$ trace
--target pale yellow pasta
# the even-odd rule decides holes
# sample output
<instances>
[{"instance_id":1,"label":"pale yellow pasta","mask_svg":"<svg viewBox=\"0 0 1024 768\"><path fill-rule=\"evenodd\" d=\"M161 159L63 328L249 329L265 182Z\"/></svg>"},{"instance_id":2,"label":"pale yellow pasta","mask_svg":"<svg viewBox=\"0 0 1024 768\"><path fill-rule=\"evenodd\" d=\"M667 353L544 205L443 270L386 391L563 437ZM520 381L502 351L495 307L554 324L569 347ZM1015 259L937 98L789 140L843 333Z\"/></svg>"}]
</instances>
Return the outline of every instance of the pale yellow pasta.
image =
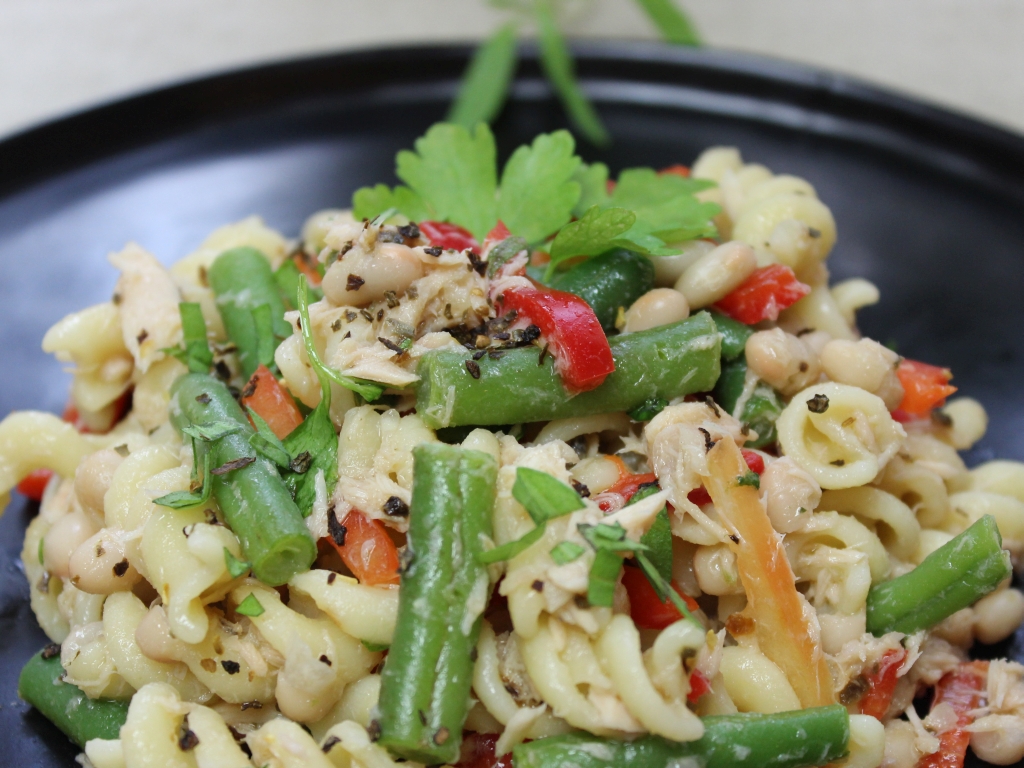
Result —
<instances>
[{"instance_id":1,"label":"pale yellow pasta","mask_svg":"<svg viewBox=\"0 0 1024 768\"><path fill-rule=\"evenodd\" d=\"M968 475L954 478L950 481L951 490L969 490L988 491L1010 496L1024 502L1024 463L1016 461L1004 460L986 462L971 470Z\"/></svg>"},{"instance_id":2,"label":"pale yellow pasta","mask_svg":"<svg viewBox=\"0 0 1024 768\"><path fill-rule=\"evenodd\" d=\"M626 434L630 431L631 423L626 413L608 413L550 421L543 427L534 440L535 445L558 440L568 443L578 436L605 432L613 432L620 435Z\"/></svg>"},{"instance_id":3,"label":"pale yellow pasta","mask_svg":"<svg viewBox=\"0 0 1024 768\"><path fill-rule=\"evenodd\" d=\"M166 357L164 349L177 346L182 338L181 319L178 307L181 296L171 276L154 256L135 244L129 244L121 252L110 254L109 261L122 272L114 291L119 303L122 335L125 347L134 359L136 367L144 374L152 364Z\"/></svg>"},{"instance_id":4,"label":"pale yellow pasta","mask_svg":"<svg viewBox=\"0 0 1024 768\"><path fill-rule=\"evenodd\" d=\"M857 551L866 557L873 583L888 578L890 567L889 557L877 534L853 517L842 515L834 511L820 511L812 514L806 525L798 531L787 536L784 542L792 562L794 558L793 553L818 545L823 544Z\"/></svg>"},{"instance_id":5,"label":"pale yellow pasta","mask_svg":"<svg viewBox=\"0 0 1024 768\"><path fill-rule=\"evenodd\" d=\"M421 764L414 761L397 762L391 758L387 751L373 742L363 726L350 720L338 724L329 730L322 742L322 750L335 768L422 768Z\"/></svg>"},{"instance_id":6,"label":"pale yellow pasta","mask_svg":"<svg viewBox=\"0 0 1024 768\"><path fill-rule=\"evenodd\" d=\"M102 622L91 622L72 627L71 631L61 644L61 663L65 670L65 681L80 687L91 698L128 699L134 692L134 688L117 672L114 661L109 652Z\"/></svg>"},{"instance_id":7,"label":"pale yellow pasta","mask_svg":"<svg viewBox=\"0 0 1024 768\"><path fill-rule=\"evenodd\" d=\"M239 746L224 720L214 709L203 706L191 706L187 718L187 728L195 734L198 741L192 750L198 768L249 768L251 763Z\"/></svg>"},{"instance_id":8,"label":"pale yellow pasta","mask_svg":"<svg viewBox=\"0 0 1024 768\"><path fill-rule=\"evenodd\" d=\"M863 278L851 278L833 285L830 290L834 301L843 317L852 328L856 326L856 311L864 307L873 305L878 303L880 299L880 291L873 283Z\"/></svg>"},{"instance_id":9,"label":"pale yellow pasta","mask_svg":"<svg viewBox=\"0 0 1024 768\"><path fill-rule=\"evenodd\" d=\"M237 604L253 594L264 609L260 615L250 619L265 639L284 659L284 665L278 674L275 694L278 706L285 715L300 722L313 722L324 716L337 701L345 685L366 675L380 661L380 654L369 651L360 641L345 633L329 617L311 618L300 614L284 605L275 591L251 579L231 593L231 598Z\"/></svg>"},{"instance_id":10,"label":"pale yellow pasta","mask_svg":"<svg viewBox=\"0 0 1024 768\"><path fill-rule=\"evenodd\" d=\"M878 487L898 497L913 510L922 527L934 527L942 524L947 518L950 512L950 508L946 484L940 476L932 470L897 456L888 463L882 475L877 481Z\"/></svg>"},{"instance_id":11,"label":"pale yellow pasta","mask_svg":"<svg viewBox=\"0 0 1024 768\"><path fill-rule=\"evenodd\" d=\"M92 739L85 744L84 753L95 768L127 768L120 739L109 740L101 739Z\"/></svg>"},{"instance_id":12,"label":"pale yellow pasta","mask_svg":"<svg viewBox=\"0 0 1024 768\"><path fill-rule=\"evenodd\" d=\"M834 339L857 340L858 335L845 320L841 310L826 285L817 285L812 288L811 292L780 314L779 325L785 330L794 334L811 330L825 332Z\"/></svg>"},{"instance_id":13,"label":"pale yellow pasta","mask_svg":"<svg viewBox=\"0 0 1024 768\"><path fill-rule=\"evenodd\" d=\"M133 413L143 428L148 432L166 423L169 417L168 410L170 399L170 389L173 382L187 371L186 367L175 358L167 358L152 365L149 370L137 377L132 397L132 405Z\"/></svg>"},{"instance_id":14,"label":"pale yellow pasta","mask_svg":"<svg viewBox=\"0 0 1024 768\"><path fill-rule=\"evenodd\" d=\"M840 764L845 768L877 768L882 765L886 738L885 729L882 723L872 716L855 714L850 716L850 736L848 744L849 754Z\"/></svg>"},{"instance_id":15,"label":"pale yellow pasta","mask_svg":"<svg viewBox=\"0 0 1024 768\"><path fill-rule=\"evenodd\" d=\"M129 707L127 719L120 733L125 764L130 768L197 768L195 760L191 754L180 749L178 745L183 721L189 710L189 705L183 702L172 687L161 683L151 683L136 692Z\"/></svg>"},{"instance_id":16,"label":"pale yellow pasta","mask_svg":"<svg viewBox=\"0 0 1024 768\"><path fill-rule=\"evenodd\" d=\"M247 742L252 752L252 758L255 764L269 768L333 768L337 765L348 767L351 763L333 763L313 738L295 722L282 718L269 721L255 732L247 737Z\"/></svg>"},{"instance_id":17,"label":"pale yellow pasta","mask_svg":"<svg viewBox=\"0 0 1024 768\"><path fill-rule=\"evenodd\" d=\"M154 476L164 471L178 468L182 465L178 453L165 446L148 446L130 453L113 474L109 489L104 498L105 521L107 526L124 530L134 530L143 526L155 508L151 502L158 494L152 496L150 487Z\"/></svg>"},{"instance_id":18,"label":"pale yellow pasta","mask_svg":"<svg viewBox=\"0 0 1024 768\"><path fill-rule=\"evenodd\" d=\"M203 703L211 699L212 693L196 679L185 664L176 661L164 662L153 660L143 653L136 639L136 633L147 614L147 609L140 599L130 593L119 593L110 596L104 603L103 614L103 628L106 639L108 653L118 674L134 688L139 689L150 683L160 682L172 686L184 700Z\"/></svg>"},{"instance_id":19,"label":"pale yellow pasta","mask_svg":"<svg viewBox=\"0 0 1024 768\"><path fill-rule=\"evenodd\" d=\"M856 387L828 382L811 386L794 396L777 420L778 438L783 451L814 478L825 489L849 488L871 482L901 447L905 437L904 429L893 420L882 399ZM823 402L815 397L828 399Z\"/></svg>"},{"instance_id":20,"label":"pale yellow pasta","mask_svg":"<svg viewBox=\"0 0 1024 768\"><path fill-rule=\"evenodd\" d=\"M44 535L50 524L41 514L31 521L26 530L21 557L29 587L30 606L42 630L51 641L59 643L66 637L70 629L67 619L62 615L58 603L58 598L63 586L61 579L50 576L38 557L39 547Z\"/></svg>"},{"instance_id":21,"label":"pale yellow pasta","mask_svg":"<svg viewBox=\"0 0 1024 768\"><path fill-rule=\"evenodd\" d=\"M877 488L863 487L826 491L821 496L820 509L836 511L845 514L851 514L874 529L884 547L901 560L911 560L918 548L921 527L912 510L898 498Z\"/></svg>"},{"instance_id":22,"label":"pale yellow pasta","mask_svg":"<svg viewBox=\"0 0 1024 768\"><path fill-rule=\"evenodd\" d=\"M961 524L965 527L987 514L994 516L1005 546L1019 550L1024 544L1024 503L1013 497L993 492L971 490L953 494L948 498L953 509L967 517Z\"/></svg>"},{"instance_id":23,"label":"pale yellow pasta","mask_svg":"<svg viewBox=\"0 0 1024 768\"><path fill-rule=\"evenodd\" d=\"M339 575L331 571L313 569L295 576L289 583L290 588L309 595L315 602L318 608L333 619L348 635L373 644L391 645L398 609L398 589L384 586L376 587L359 584L355 579Z\"/></svg>"},{"instance_id":24,"label":"pale yellow pasta","mask_svg":"<svg viewBox=\"0 0 1024 768\"><path fill-rule=\"evenodd\" d=\"M951 423L944 435L949 441L952 446L958 450L968 450L986 434L988 423L988 416L984 408L978 401L968 397L961 397L949 401L942 409L942 413L950 419Z\"/></svg>"},{"instance_id":25,"label":"pale yellow pasta","mask_svg":"<svg viewBox=\"0 0 1024 768\"><path fill-rule=\"evenodd\" d=\"M754 647L732 646L724 649L720 668L728 695L741 712L772 713L800 709L799 700L782 670Z\"/></svg>"}]
</instances>

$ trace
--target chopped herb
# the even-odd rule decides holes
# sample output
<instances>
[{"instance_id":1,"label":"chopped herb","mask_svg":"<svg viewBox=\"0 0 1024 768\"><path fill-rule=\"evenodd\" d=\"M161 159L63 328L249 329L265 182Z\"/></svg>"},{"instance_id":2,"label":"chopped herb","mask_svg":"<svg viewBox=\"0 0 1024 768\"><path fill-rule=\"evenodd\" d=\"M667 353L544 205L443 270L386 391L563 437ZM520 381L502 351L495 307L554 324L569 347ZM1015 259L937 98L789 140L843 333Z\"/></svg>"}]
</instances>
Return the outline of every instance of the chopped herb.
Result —
<instances>
[{"instance_id":1,"label":"chopped herb","mask_svg":"<svg viewBox=\"0 0 1024 768\"><path fill-rule=\"evenodd\" d=\"M589 573L587 600L591 606L606 607L612 607L614 600L614 593L619 574L622 567L622 558L611 550L603 549L597 552Z\"/></svg>"},{"instance_id":2,"label":"chopped herb","mask_svg":"<svg viewBox=\"0 0 1024 768\"><path fill-rule=\"evenodd\" d=\"M465 366L470 375L475 379L480 379L481 375L481 372L479 364L473 360L468 360L465 362Z\"/></svg>"},{"instance_id":3,"label":"chopped herb","mask_svg":"<svg viewBox=\"0 0 1024 768\"><path fill-rule=\"evenodd\" d=\"M178 740L178 746L181 751L185 752L193 750L200 742L196 734L185 725L187 722L187 716L186 721L182 725L183 730Z\"/></svg>"},{"instance_id":4,"label":"chopped herb","mask_svg":"<svg viewBox=\"0 0 1024 768\"><path fill-rule=\"evenodd\" d=\"M183 337L183 346L165 349L162 351L177 358L188 367L190 372L199 373L207 373L213 363L213 353L210 348L208 340L206 324L201 309L200 304L192 302L183 302L178 305L181 318ZM141 344L148 335L144 330L136 340Z\"/></svg>"},{"instance_id":5,"label":"chopped herb","mask_svg":"<svg viewBox=\"0 0 1024 768\"><path fill-rule=\"evenodd\" d=\"M820 394L815 394L812 398L806 401L808 410L813 413L818 414L823 414L828 410L829 404L829 399L826 395Z\"/></svg>"},{"instance_id":6,"label":"chopped herb","mask_svg":"<svg viewBox=\"0 0 1024 768\"><path fill-rule=\"evenodd\" d=\"M258 617L266 611L252 592L235 608L237 614L252 617Z\"/></svg>"},{"instance_id":7,"label":"chopped herb","mask_svg":"<svg viewBox=\"0 0 1024 768\"><path fill-rule=\"evenodd\" d=\"M224 547L224 554L227 571L232 578L237 578L249 572L251 568L251 564L247 561L240 560L233 555L228 548Z\"/></svg>"},{"instance_id":8,"label":"chopped herb","mask_svg":"<svg viewBox=\"0 0 1024 768\"><path fill-rule=\"evenodd\" d=\"M752 487L755 489L760 489L760 477L756 472L748 471L746 473L737 477L737 486L743 486Z\"/></svg>"},{"instance_id":9,"label":"chopped herb","mask_svg":"<svg viewBox=\"0 0 1024 768\"><path fill-rule=\"evenodd\" d=\"M567 541L563 541L554 547L549 553L557 565L564 565L577 559L585 553L585 548L573 542Z\"/></svg>"},{"instance_id":10,"label":"chopped herb","mask_svg":"<svg viewBox=\"0 0 1024 768\"><path fill-rule=\"evenodd\" d=\"M516 473L516 478L512 490L513 497L527 510L536 525L542 525L548 521L581 509L585 506L579 495L569 486L544 472L525 467L518 467Z\"/></svg>"},{"instance_id":11,"label":"chopped herb","mask_svg":"<svg viewBox=\"0 0 1024 768\"><path fill-rule=\"evenodd\" d=\"M230 675L238 674L241 668L239 663L237 661L229 660L222 660L221 663L222 668ZM251 599L256 602L255 595L250 594L246 600ZM245 615L259 615L264 611L261 605L259 614L242 614ZM240 605L237 610L240 614L242 606ZM257 601L256 605L260 605Z\"/></svg>"},{"instance_id":12,"label":"chopped herb","mask_svg":"<svg viewBox=\"0 0 1024 768\"><path fill-rule=\"evenodd\" d=\"M640 543L648 549L647 556L661 577L667 582L671 582L673 561L671 524L667 509L663 507L656 516L650 528L640 539ZM658 492L656 486L651 492Z\"/></svg>"},{"instance_id":13,"label":"chopped herb","mask_svg":"<svg viewBox=\"0 0 1024 768\"><path fill-rule=\"evenodd\" d=\"M41 537L38 544L38 561L40 565L44 565L44 547L45 541L44 537Z\"/></svg>"},{"instance_id":14,"label":"chopped herb","mask_svg":"<svg viewBox=\"0 0 1024 768\"><path fill-rule=\"evenodd\" d=\"M336 546L343 547L345 544L347 529L339 520L337 516L336 509L332 506L328 513L328 528L330 537Z\"/></svg>"},{"instance_id":15,"label":"chopped herb","mask_svg":"<svg viewBox=\"0 0 1024 768\"><path fill-rule=\"evenodd\" d=\"M249 444L259 453L283 469L291 468L292 458L282 443L276 436L265 421L251 408L245 408L257 431L249 439Z\"/></svg>"},{"instance_id":16,"label":"chopped herb","mask_svg":"<svg viewBox=\"0 0 1024 768\"><path fill-rule=\"evenodd\" d=\"M313 460L309 450L300 453L292 459L288 467L291 472L298 474L303 474L307 472L311 465Z\"/></svg>"},{"instance_id":17,"label":"chopped herb","mask_svg":"<svg viewBox=\"0 0 1024 768\"><path fill-rule=\"evenodd\" d=\"M193 439L193 451L194 455L193 474L194 480L198 475L198 454L202 453L202 484L198 491L175 491L153 500L154 504L176 509L181 509L205 503L209 500L212 490L210 463L211 459L210 451L206 448L200 449L203 443L197 443Z\"/></svg>"},{"instance_id":18,"label":"chopped herb","mask_svg":"<svg viewBox=\"0 0 1024 768\"><path fill-rule=\"evenodd\" d=\"M385 651L389 649L390 645L383 643L376 643L365 640L360 641L368 651L376 653Z\"/></svg>"},{"instance_id":19,"label":"chopped herb","mask_svg":"<svg viewBox=\"0 0 1024 768\"><path fill-rule=\"evenodd\" d=\"M658 397L654 397L647 400L628 414L631 420L638 422L644 422L649 421L659 414L668 405L668 401Z\"/></svg>"},{"instance_id":20,"label":"chopped herb","mask_svg":"<svg viewBox=\"0 0 1024 768\"><path fill-rule=\"evenodd\" d=\"M366 283L364 279L354 274L349 274L346 283L346 291L357 291Z\"/></svg>"},{"instance_id":21,"label":"chopped herb","mask_svg":"<svg viewBox=\"0 0 1024 768\"><path fill-rule=\"evenodd\" d=\"M688 620L692 622L703 631L704 627L693 615L686 603L671 584L669 580L665 579L644 552L638 552L635 557L637 563L653 588L661 602L671 601L674 607Z\"/></svg>"},{"instance_id":22,"label":"chopped herb","mask_svg":"<svg viewBox=\"0 0 1024 768\"><path fill-rule=\"evenodd\" d=\"M509 560L520 554L542 538L545 530L545 525L539 525L520 538L489 550L478 556L479 563L487 564Z\"/></svg>"},{"instance_id":23,"label":"chopped herb","mask_svg":"<svg viewBox=\"0 0 1024 768\"><path fill-rule=\"evenodd\" d=\"M229 461L215 469L211 470L211 474L218 475L223 475L236 470L241 469L252 464L256 461L256 457L252 456L245 456Z\"/></svg>"},{"instance_id":24,"label":"chopped herb","mask_svg":"<svg viewBox=\"0 0 1024 768\"><path fill-rule=\"evenodd\" d=\"M214 422L190 425L182 428L181 432L193 438L207 442L212 442L228 435L234 434L242 430L242 426L234 422L219 421Z\"/></svg>"},{"instance_id":25,"label":"chopped herb","mask_svg":"<svg viewBox=\"0 0 1024 768\"><path fill-rule=\"evenodd\" d=\"M112 572L115 577L121 578L126 574L130 566L128 560L124 558L112 567Z\"/></svg>"},{"instance_id":26,"label":"chopped herb","mask_svg":"<svg viewBox=\"0 0 1024 768\"><path fill-rule=\"evenodd\" d=\"M383 511L388 515L394 517L408 517L410 512L408 504L400 498L396 496L390 496L383 506Z\"/></svg>"}]
</instances>

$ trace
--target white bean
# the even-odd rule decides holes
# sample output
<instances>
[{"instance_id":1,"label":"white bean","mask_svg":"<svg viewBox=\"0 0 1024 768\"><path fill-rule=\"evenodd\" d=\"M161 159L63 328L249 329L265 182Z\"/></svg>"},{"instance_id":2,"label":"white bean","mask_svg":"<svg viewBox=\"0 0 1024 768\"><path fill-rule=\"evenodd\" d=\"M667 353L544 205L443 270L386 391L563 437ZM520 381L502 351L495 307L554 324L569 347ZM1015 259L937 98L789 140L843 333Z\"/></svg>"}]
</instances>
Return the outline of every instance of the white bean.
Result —
<instances>
[{"instance_id":1,"label":"white bean","mask_svg":"<svg viewBox=\"0 0 1024 768\"><path fill-rule=\"evenodd\" d=\"M705 307L723 298L747 279L757 269L757 260L753 249L744 243L732 241L719 246L700 258L686 270L674 287L685 296L691 310Z\"/></svg>"},{"instance_id":2,"label":"white bean","mask_svg":"<svg viewBox=\"0 0 1024 768\"><path fill-rule=\"evenodd\" d=\"M778 327L772 330L756 332L748 338L745 347L746 359L750 370L785 396L791 396L817 381L820 375L820 367L818 357L799 337L787 333Z\"/></svg>"},{"instance_id":3,"label":"white bean","mask_svg":"<svg viewBox=\"0 0 1024 768\"><path fill-rule=\"evenodd\" d=\"M981 643L990 644L999 642L1010 636L1024 620L1024 594L1012 587L986 595L973 606L974 616L974 635Z\"/></svg>"},{"instance_id":4,"label":"white bean","mask_svg":"<svg viewBox=\"0 0 1024 768\"><path fill-rule=\"evenodd\" d=\"M592 495L603 492L614 485L620 477L619 465L607 457L601 456L597 456L584 459L573 467L570 474L573 479L587 486Z\"/></svg>"},{"instance_id":5,"label":"white bean","mask_svg":"<svg viewBox=\"0 0 1024 768\"><path fill-rule=\"evenodd\" d=\"M325 296L337 306L364 306L383 298L386 291L403 292L415 280L423 276L424 270L423 263L410 247L397 243L381 243L370 254L364 254L354 251L335 262L327 271L322 284Z\"/></svg>"},{"instance_id":6,"label":"white bean","mask_svg":"<svg viewBox=\"0 0 1024 768\"><path fill-rule=\"evenodd\" d=\"M724 543L710 546L698 546L694 554L693 565L697 582L703 593L715 595L734 595L743 593L743 587L739 577L735 554Z\"/></svg>"},{"instance_id":7,"label":"white bean","mask_svg":"<svg viewBox=\"0 0 1024 768\"><path fill-rule=\"evenodd\" d=\"M689 306L683 294L671 288L655 288L637 299L626 313L626 321L623 333L637 332L683 320L689 316Z\"/></svg>"},{"instance_id":8,"label":"white bean","mask_svg":"<svg viewBox=\"0 0 1024 768\"><path fill-rule=\"evenodd\" d=\"M74 488L76 496L80 504L85 510L99 515L99 520L102 520L104 508L104 497L110 486L112 477L114 472L123 460L122 456L112 449L103 449L86 457L79 465L76 470L74 482Z\"/></svg>"},{"instance_id":9,"label":"white bean","mask_svg":"<svg viewBox=\"0 0 1024 768\"><path fill-rule=\"evenodd\" d=\"M85 541L97 531L97 526L86 513L79 511L72 511L55 522L44 537L44 565L47 571L54 576L63 578L69 576L69 563L72 553Z\"/></svg>"},{"instance_id":10,"label":"white bean","mask_svg":"<svg viewBox=\"0 0 1024 768\"><path fill-rule=\"evenodd\" d=\"M821 498L822 492L820 487L813 477L801 468L788 456L769 463L761 477L760 489L765 498L767 513L775 530L784 533L795 532L811 519L810 512L816 509Z\"/></svg>"},{"instance_id":11,"label":"white bean","mask_svg":"<svg viewBox=\"0 0 1024 768\"><path fill-rule=\"evenodd\" d=\"M689 267L716 247L715 243L707 240L692 240L678 246L682 252L677 255L659 257L651 259L654 265L655 273L655 285L659 287L672 287Z\"/></svg>"},{"instance_id":12,"label":"white bean","mask_svg":"<svg viewBox=\"0 0 1024 768\"><path fill-rule=\"evenodd\" d=\"M874 340L865 338L855 342L836 338L824 346L820 356L821 364L825 373L832 381L859 387L882 398L890 410L895 409L903 398L904 392L895 371L899 356Z\"/></svg>"},{"instance_id":13,"label":"white bean","mask_svg":"<svg viewBox=\"0 0 1024 768\"><path fill-rule=\"evenodd\" d=\"M80 544L71 555L69 562L69 573L72 583L80 590L93 594L110 594L131 589L141 578L140 573L128 562L123 539L113 529L102 529Z\"/></svg>"},{"instance_id":14,"label":"white bean","mask_svg":"<svg viewBox=\"0 0 1024 768\"><path fill-rule=\"evenodd\" d=\"M981 760L994 765L1015 765L1024 757L1024 725L1018 716L1015 722L1008 723L1004 726L993 730L977 731L971 734L970 746L975 755Z\"/></svg>"}]
</instances>

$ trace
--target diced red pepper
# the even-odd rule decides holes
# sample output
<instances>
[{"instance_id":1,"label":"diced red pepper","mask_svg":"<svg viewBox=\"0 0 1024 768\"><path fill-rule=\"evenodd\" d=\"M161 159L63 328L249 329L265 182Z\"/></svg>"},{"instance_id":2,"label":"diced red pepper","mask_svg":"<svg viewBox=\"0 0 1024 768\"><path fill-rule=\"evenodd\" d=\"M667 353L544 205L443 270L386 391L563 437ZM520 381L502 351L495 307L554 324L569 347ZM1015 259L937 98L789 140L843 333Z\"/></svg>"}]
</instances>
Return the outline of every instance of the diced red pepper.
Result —
<instances>
[{"instance_id":1,"label":"diced red pepper","mask_svg":"<svg viewBox=\"0 0 1024 768\"><path fill-rule=\"evenodd\" d=\"M460 226L446 222L424 221L419 224L420 233L434 246L461 251L470 249L479 250L479 244L470 232Z\"/></svg>"},{"instance_id":2,"label":"diced red pepper","mask_svg":"<svg viewBox=\"0 0 1024 768\"><path fill-rule=\"evenodd\" d=\"M981 661L961 663L958 668L944 675L936 686L932 708L941 703L949 703L958 715L957 726L939 735L940 748L932 755L926 755L919 760L917 768L962 768L970 738L970 733L963 729L974 720L968 713L979 706L987 683L988 663Z\"/></svg>"},{"instance_id":3,"label":"diced red pepper","mask_svg":"<svg viewBox=\"0 0 1024 768\"><path fill-rule=\"evenodd\" d=\"M704 695L712 690L711 685L706 676L695 668L689 677L690 690L687 698L690 703L695 703Z\"/></svg>"},{"instance_id":4,"label":"diced red pepper","mask_svg":"<svg viewBox=\"0 0 1024 768\"><path fill-rule=\"evenodd\" d=\"M266 366L260 365L242 391L243 396L241 400L243 407L250 408L266 422L276 437L282 439L292 432L303 421L303 417L290 393L282 387L276 378Z\"/></svg>"},{"instance_id":5,"label":"diced red pepper","mask_svg":"<svg viewBox=\"0 0 1024 768\"><path fill-rule=\"evenodd\" d=\"M328 539L338 552L343 561L359 582L370 586L399 584L399 562L397 548L380 521L370 519L357 510L351 510L340 523L345 529L344 543L340 547L330 536Z\"/></svg>"},{"instance_id":6,"label":"diced red pepper","mask_svg":"<svg viewBox=\"0 0 1024 768\"><path fill-rule=\"evenodd\" d=\"M503 293L503 312L515 309L520 318L526 318L539 327L554 358L555 366L567 390L576 393L593 389L603 383L606 377L616 369L607 338L592 308L580 297L570 293L549 289L514 288Z\"/></svg>"},{"instance_id":7,"label":"diced red pepper","mask_svg":"<svg viewBox=\"0 0 1024 768\"><path fill-rule=\"evenodd\" d=\"M511 236L511 233L503 222L499 220L495 227L486 235L483 245L483 249L485 252L491 247L497 243L502 241Z\"/></svg>"},{"instance_id":8,"label":"diced red pepper","mask_svg":"<svg viewBox=\"0 0 1024 768\"><path fill-rule=\"evenodd\" d=\"M605 491L607 493L615 493L621 496L627 502L635 495L641 486L658 482L657 475L653 473L637 474L627 474L621 476L614 485Z\"/></svg>"},{"instance_id":9,"label":"diced red pepper","mask_svg":"<svg viewBox=\"0 0 1024 768\"><path fill-rule=\"evenodd\" d=\"M290 259L294 264L301 274L305 275L308 281L311 286L319 286L322 280L322 277L311 257L304 251L300 250L292 254Z\"/></svg>"},{"instance_id":10,"label":"diced red pepper","mask_svg":"<svg viewBox=\"0 0 1024 768\"><path fill-rule=\"evenodd\" d=\"M496 744L499 738L497 734L488 734L470 733L463 739L459 761L455 764L455 768L512 768L513 764L511 752L500 757L495 755Z\"/></svg>"},{"instance_id":11,"label":"diced red pepper","mask_svg":"<svg viewBox=\"0 0 1024 768\"><path fill-rule=\"evenodd\" d=\"M675 175L687 178L691 176L691 171L689 167L681 164L673 164L659 171L659 175Z\"/></svg>"},{"instance_id":12,"label":"diced red pepper","mask_svg":"<svg viewBox=\"0 0 1024 768\"><path fill-rule=\"evenodd\" d=\"M662 603L656 592L640 569L633 567L626 567L623 571L622 582L630 599L630 614L637 627L648 629L663 629L681 619L682 615L670 601ZM673 583L672 588L683 598L691 612L698 609L697 603L690 597L685 594Z\"/></svg>"},{"instance_id":13,"label":"diced red pepper","mask_svg":"<svg viewBox=\"0 0 1024 768\"><path fill-rule=\"evenodd\" d=\"M758 453L754 451L742 448L741 453L749 469L759 475L764 472L765 466L763 457ZM712 502L710 495L705 488L702 486L689 492L688 496L688 500L698 506L702 506Z\"/></svg>"},{"instance_id":14,"label":"diced red pepper","mask_svg":"<svg viewBox=\"0 0 1024 768\"><path fill-rule=\"evenodd\" d=\"M927 415L929 411L944 404L946 398L958 390L948 384L953 375L949 369L931 365L908 359L902 359L897 369L897 375L905 393L898 409L911 416L920 416Z\"/></svg>"},{"instance_id":15,"label":"diced red pepper","mask_svg":"<svg viewBox=\"0 0 1024 768\"><path fill-rule=\"evenodd\" d=\"M717 303L715 307L728 316L744 324L751 325L766 320L776 321L781 312L809 293L811 287L797 280L792 268L779 264L773 264L757 270L741 285Z\"/></svg>"},{"instance_id":16,"label":"diced red pepper","mask_svg":"<svg viewBox=\"0 0 1024 768\"><path fill-rule=\"evenodd\" d=\"M881 721L889 709L898 679L897 674L900 668L906 659L906 651L901 648L887 650L879 661L876 669L866 677L868 688L858 703L861 714L872 716Z\"/></svg>"},{"instance_id":17,"label":"diced red pepper","mask_svg":"<svg viewBox=\"0 0 1024 768\"><path fill-rule=\"evenodd\" d=\"M18 492L30 499L37 502L41 501L46 487L54 473L51 469L41 468L33 471L23 478L17 486Z\"/></svg>"}]
</instances>

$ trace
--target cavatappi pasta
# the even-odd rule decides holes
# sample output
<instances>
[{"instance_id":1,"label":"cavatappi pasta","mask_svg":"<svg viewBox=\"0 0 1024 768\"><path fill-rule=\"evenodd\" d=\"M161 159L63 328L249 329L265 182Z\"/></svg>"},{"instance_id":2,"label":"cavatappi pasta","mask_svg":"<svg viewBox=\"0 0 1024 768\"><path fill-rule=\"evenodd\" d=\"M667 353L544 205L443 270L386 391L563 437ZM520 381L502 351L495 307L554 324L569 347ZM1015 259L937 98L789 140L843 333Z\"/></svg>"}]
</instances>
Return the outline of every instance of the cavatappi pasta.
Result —
<instances>
[{"instance_id":1,"label":"cavatappi pasta","mask_svg":"<svg viewBox=\"0 0 1024 768\"><path fill-rule=\"evenodd\" d=\"M607 168L581 164L566 133L552 134L517 152L492 190L496 204L450 200L412 166L432 163L431 147L450 140L456 165L466 141L487 142L490 133L437 126L398 162L406 187L359 190L353 209L316 212L293 242L253 218L224 227L170 269L134 243L109 258L120 274L111 301L68 315L49 330L42 346L72 366L71 420L37 412L12 413L0 423L0 502L16 487L40 497L21 552L33 611L56 649L29 663L60 663L63 681L98 703L130 702L115 731L82 739L83 763L96 768L290 766L366 768L445 763L481 767L512 751L517 765L570 765L583 749L591 766L612 765L619 750L648 745L638 766L703 765L709 749L731 750L722 765L918 766L970 745L983 760L1005 765L1024 757L1024 666L1012 661L969 662L970 646L1001 641L1024 620L1024 595L1010 585L1007 553L1015 565L1024 551L1024 463L999 459L968 470L957 454L983 437L988 417L978 401L950 395L949 372L907 360L858 332L855 312L880 300L877 287L860 278L829 286L826 259L838 236L832 214L808 181L744 162L736 148L712 147L695 160L689 176L633 168L606 186ZM813 740L826 711L842 725L821 753L764 754L744 744L743 729L778 724L803 711ZM535 205L513 195L532 154L551 167ZM636 221L603 242L584 222ZM22 694L51 717L51 697L23 682ZM936 703L922 720L912 701L933 687ZM936 569L957 572L955 585L928 576ZM423 689L431 705L409 713ZM670 198L682 214L654 208Z\"/></svg>"}]
</instances>

